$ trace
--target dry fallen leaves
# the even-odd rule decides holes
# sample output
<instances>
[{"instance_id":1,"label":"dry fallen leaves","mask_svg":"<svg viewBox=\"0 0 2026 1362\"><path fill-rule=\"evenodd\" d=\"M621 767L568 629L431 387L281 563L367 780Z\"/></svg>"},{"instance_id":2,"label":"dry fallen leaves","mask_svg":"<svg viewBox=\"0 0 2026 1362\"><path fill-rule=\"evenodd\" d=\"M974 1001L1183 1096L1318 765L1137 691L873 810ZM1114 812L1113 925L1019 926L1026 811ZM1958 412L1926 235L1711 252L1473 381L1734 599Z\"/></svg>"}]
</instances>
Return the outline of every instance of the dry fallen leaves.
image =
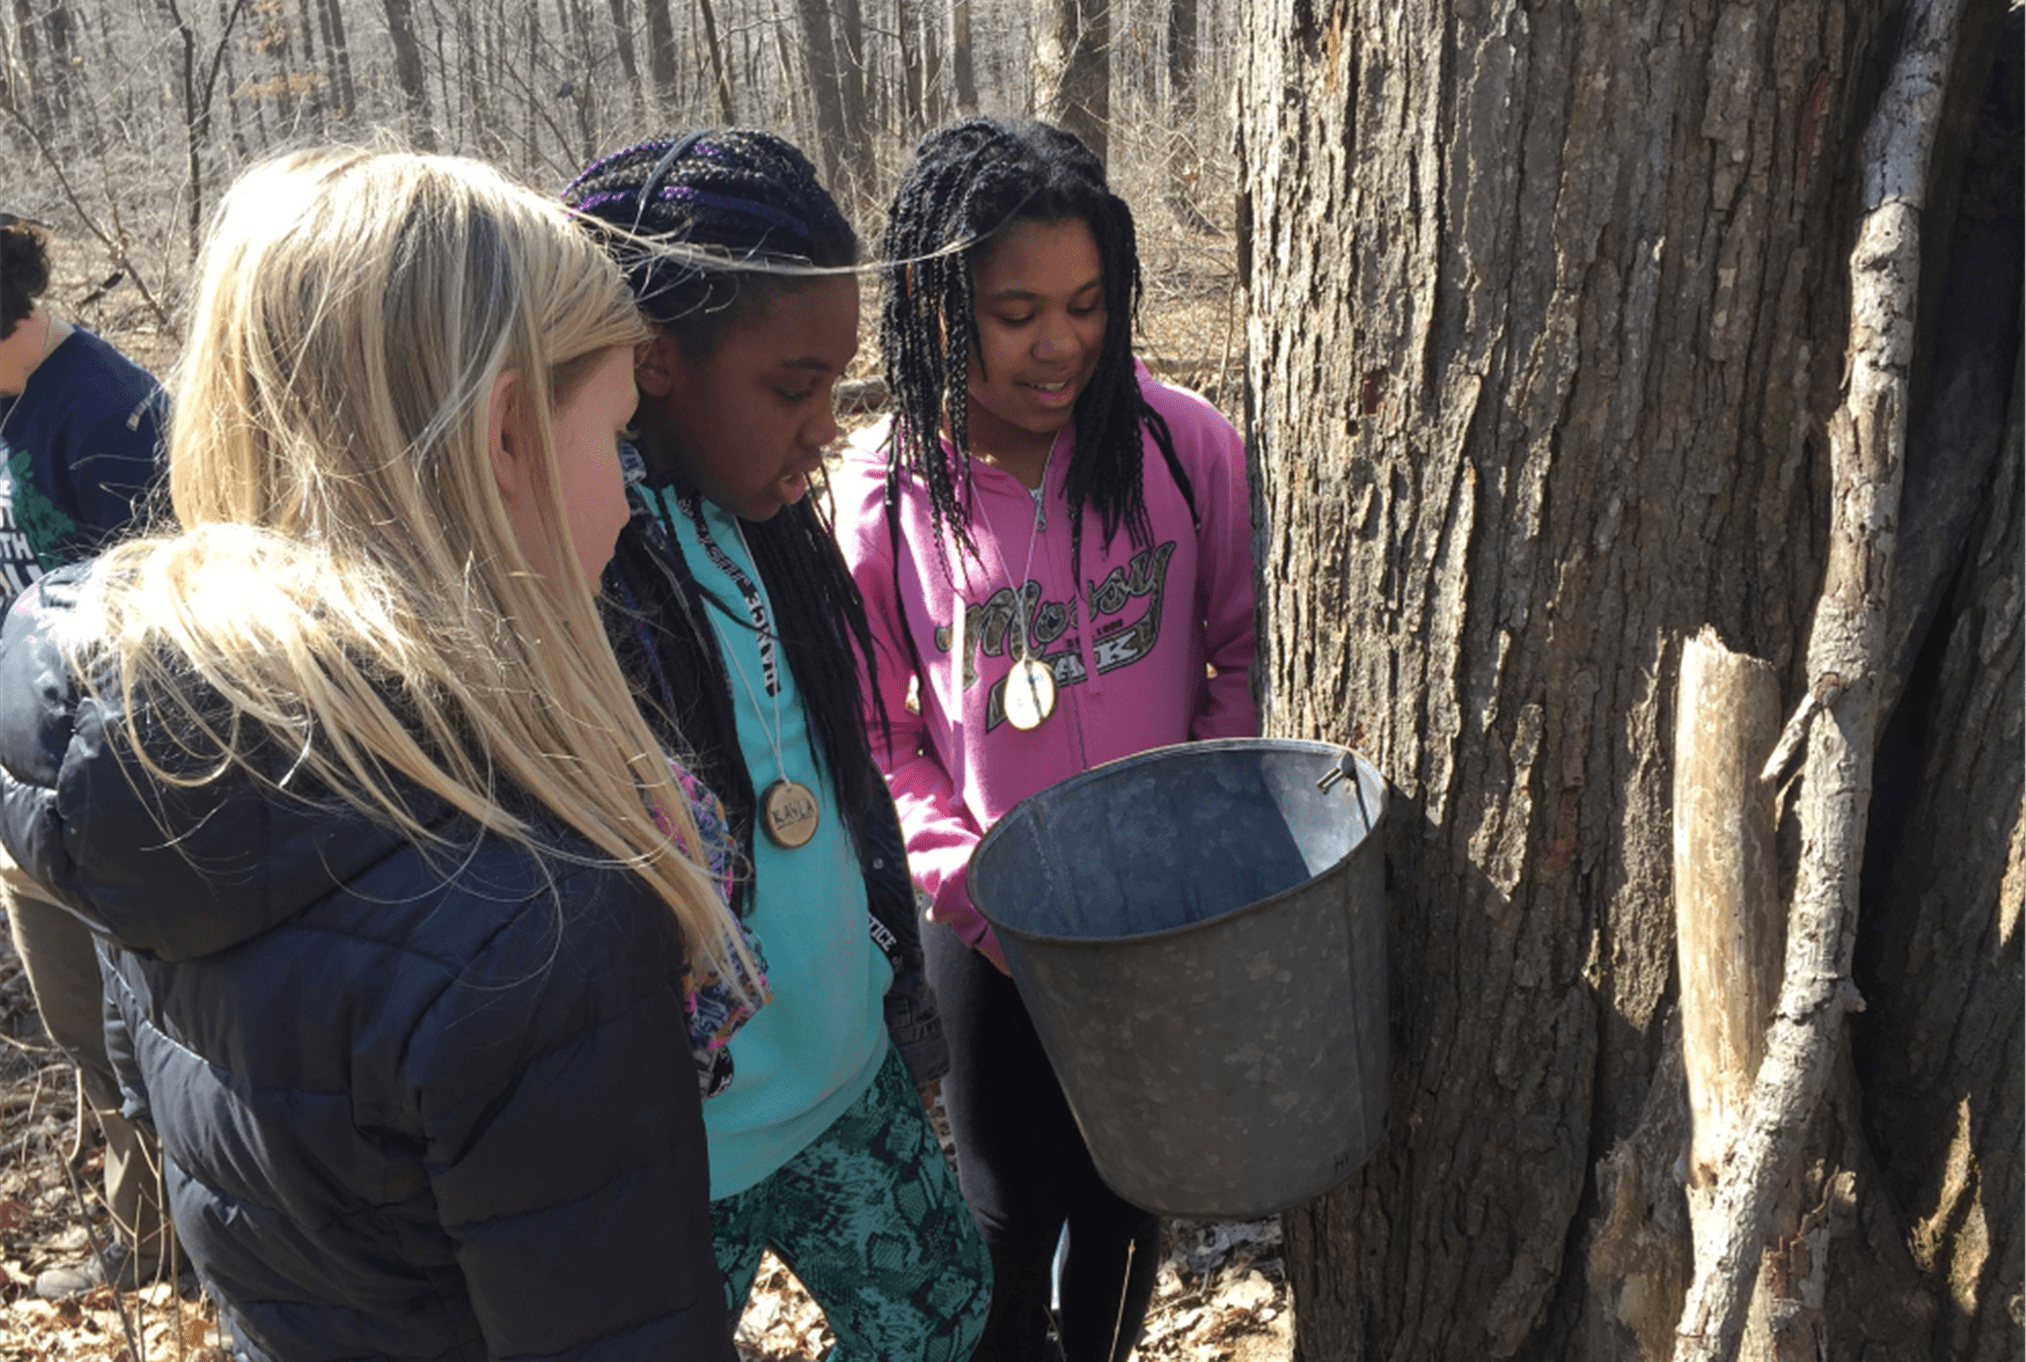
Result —
<instances>
[{"instance_id":1,"label":"dry fallen leaves","mask_svg":"<svg viewBox=\"0 0 2026 1362\"><path fill-rule=\"evenodd\" d=\"M1293 1313L1281 1261L1281 1230L1277 1220L1239 1223L1171 1222L1166 1228L1167 1245L1145 1333L1135 1355L1142 1362L1285 1362L1292 1354ZM743 1362L812 1362L825 1357L833 1341L819 1308L777 1258L766 1255L736 1338Z\"/></svg>"}]
</instances>

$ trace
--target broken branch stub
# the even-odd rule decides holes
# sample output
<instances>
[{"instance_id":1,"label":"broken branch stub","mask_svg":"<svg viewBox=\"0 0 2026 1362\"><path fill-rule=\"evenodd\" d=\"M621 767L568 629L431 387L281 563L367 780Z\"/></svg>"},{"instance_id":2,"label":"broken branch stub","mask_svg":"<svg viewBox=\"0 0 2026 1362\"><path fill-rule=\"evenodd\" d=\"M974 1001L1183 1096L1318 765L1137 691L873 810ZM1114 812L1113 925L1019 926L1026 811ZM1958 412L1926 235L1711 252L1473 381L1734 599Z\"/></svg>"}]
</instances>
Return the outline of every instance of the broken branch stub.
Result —
<instances>
[{"instance_id":1,"label":"broken branch stub","mask_svg":"<svg viewBox=\"0 0 2026 1362\"><path fill-rule=\"evenodd\" d=\"M1708 627L1684 646L1676 711L1673 787L1674 882L1684 1065L1689 1095L1691 1136L1688 1182L1692 1215L1701 1210L1727 1151L1743 1118L1745 1100L1764 1055L1767 1022L1779 985L1784 926L1778 909L1774 789L1756 778L1759 755L1773 745L1780 726L1777 676L1769 663L1733 652Z\"/></svg>"}]
</instances>

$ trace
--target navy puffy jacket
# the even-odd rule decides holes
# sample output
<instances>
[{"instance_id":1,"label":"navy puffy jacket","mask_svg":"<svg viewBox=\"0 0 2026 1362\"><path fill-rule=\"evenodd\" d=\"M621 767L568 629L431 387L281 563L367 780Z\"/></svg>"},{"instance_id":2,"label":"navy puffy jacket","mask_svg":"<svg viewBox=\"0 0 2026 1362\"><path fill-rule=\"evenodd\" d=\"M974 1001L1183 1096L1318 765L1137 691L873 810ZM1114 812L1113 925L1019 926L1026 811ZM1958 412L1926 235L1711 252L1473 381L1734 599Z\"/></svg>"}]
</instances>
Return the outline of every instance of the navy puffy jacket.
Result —
<instances>
[{"instance_id":1,"label":"navy puffy jacket","mask_svg":"<svg viewBox=\"0 0 2026 1362\"><path fill-rule=\"evenodd\" d=\"M254 1355L279 1359L536 1357L735 1358L710 1233L704 1132L685 1015L680 941L670 913L629 874L537 859L520 848L444 824L453 850L426 854L396 832L340 810L281 797L238 774L186 791L150 782L114 741L121 716L76 689L56 639L75 593L76 569L63 569L22 599L0 635L0 840L19 864L100 933L110 1001L108 1037L135 1112L161 1131L170 1203L182 1243Z\"/></svg>"}]
</instances>

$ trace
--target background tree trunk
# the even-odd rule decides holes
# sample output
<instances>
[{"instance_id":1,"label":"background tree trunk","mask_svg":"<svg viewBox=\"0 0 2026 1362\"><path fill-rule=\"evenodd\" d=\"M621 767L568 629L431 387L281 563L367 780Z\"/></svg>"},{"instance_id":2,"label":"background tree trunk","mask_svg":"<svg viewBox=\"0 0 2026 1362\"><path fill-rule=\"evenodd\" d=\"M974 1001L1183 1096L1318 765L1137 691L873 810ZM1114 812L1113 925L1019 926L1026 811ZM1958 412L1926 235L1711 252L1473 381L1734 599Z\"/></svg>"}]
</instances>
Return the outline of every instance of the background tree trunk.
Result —
<instances>
[{"instance_id":1,"label":"background tree trunk","mask_svg":"<svg viewBox=\"0 0 2026 1362\"><path fill-rule=\"evenodd\" d=\"M579 142L572 159L578 164L586 164L596 156L599 144L599 73L589 8L584 0L557 0L561 51L566 51L571 35L575 37L575 52L564 58L563 67L567 75L557 91L559 97L566 98L576 114Z\"/></svg>"},{"instance_id":2,"label":"background tree trunk","mask_svg":"<svg viewBox=\"0 0 2026 1362\"><path fill-rule=\"evenodd\" d=\"M669 0L642 0L646 25L650 73L657 101L664 106L673 104L678 98L675 38Z\"/></svg>"},{"instance_id":3,"label":"background tree trunk","mask_svg":"<svg viewBox=\"0 0 2026 1362\"><path fill-rule=\"evenodd\" d=\"M83 87L76 17L71 7L60 0L40 0L39 10L46 40L48 81L51 109L58 129L75 135L86 115L85 105L89 97Z\"/></svg>"},{"instance_id":4,"label":"background tree trunk","mask_svg":"<svg viewBox=\"0 0 2026 1362\"><path fill-rule=\"evenodd\" d=\"M357 97L352 74L349 47L344 26L342 0L321 0L319 7L321 28L327 56L331 63L336 95L334 113L340 119L349 118L357 108Z\"/></svg>"},{"instance_id":5,"label":"background tree trunk","mask_svg":"<svg viewBox=\"0 0 2026 1362\"><path fill-rule=\"evenodd\" d=\"M900 124L910 143L946 120L944 91L946 83L941 5L894 0L894 30L899 37L899 56L904 116Z\"/></svg>"},{"instance_id":6,"label":"background tree trunk","mask_svg":"<svg viewBox=\"0 0 2026 1362\"><path fill-rule=\"evenodd\" d=\"M978 111L978 102L973 45L971 0L950 0L949 43L952 94L958 115L970 116Z\"/></svg>"},{"instance_id":7,"label":"background tree trunk","mask_svg":"<svg viewBox=\"0 0 2026 1362\"><path fill-rule=\"evenodd\" d=\"M1196 204L1195 187L1200 176L1201 158L1198 151L1196 119L1198 100L1197 60L1199 19L1199 0L1168 0L1166 35L1167 43L1167 109L1170 129L1167 201L1178 222L1191 231L1209 230L1212 226Z\"/></svg>"},{"instance_id":8,"label":"background tree trunk","mask_svg":"<svg viewBox=\"0 0 2026 1362\"><path fill-rule=\"evenodd\" d=\"M49 82L42 57L41 17L33 0L13 0L18 66L10 62L8 76L14 90L26 92L30 122L38 134L47 142L54 138L53 112L50 101ZM21 96L18 92L14 97L18 108Z\"/></svg>"},{"instance_id":9,"label":"background tree trunk","mask_svg":"<svg viewBox=\"0 0 2026 1362\"><path fill-rule=\"evenodd\" d=\"M709 77L712 93L721 123L729 127L735 123L730 77L720 41L712 0L698 0L699 15L705 38Z\"/></svg>"},{"instance_id":10,"label":"background tree trunk","mask_svg":"<svg viewBox=\"0 0 2026 1362\"><path fill-rule=\"evenodd\" d=\"M1107 157L1107 132L1109 117L1110 0L1034 0L1032 11L1034 42L1031 70L1035 117L1060 125L1078 136L1102 163Z\"/></svg>"},{"instance_id":11,"label":"background tree trunk","mask_svg":"<svg viewBox=\"0 0 2026 1362\"><path fill-rule=\"evenodd\" d=\"M830 9L825 0L795 0L804 35L804 54L809 74L808 87L814 110L818 148L814 159L822 167L826 185L839 185L844 174L843 151L846 145L845 116L840 80L841 48L833 30Z\"/></svg>"},{"instance_id":12,"label":"background tree trunk","mask_svg":"<svg viewBox=\"0 0 2026 1362\"><path fill-rule=\"evenodd\" d=\"M1301 1359L1610 1358L1669 1354L1690 1263L1678 1161L1690 1129L1674 1011L1670 804L1676 678L1683 642L1710 624L1730 647L1771 663L1791 711L1826 547L1826 419L1840 395L1859 140L1893 43L1884 0L1639 0L1616 6L1464 0L1347 0L1303 6L1252 0L1242 14L1240 267L1250 306L1248 407L1255 462L1265 698L1273 733L1363 741L1398 789L1390 838L1396 1059L1392 1140L1350 1185L1287 1217ZM1957 904L1981 993L2011 1029L2009 1044L1972 1046L1944 1087L1970 1100L1967 1119L1945 1101L1908 1116L1938 1147L1996 1159L1998 1187L1916 1154L1898 1177L1934 1189L1934 1226L1975 1208L1989 1245L1950 1258L1985 1290L1961 1331L1992 1338L2018 1289L2018 893L1999 850ZM1866 1329L1900 1306L1933 1320L1938 1273L1909 1248L1928 1232L1893 1215L1865 1107L1886 1070L1860 1050L1825 1106L1795 1187L1809 1221L1781 1263L1871 1308L1821 1335L1825 1357L1857 1357ZM1971 792L1922 773L1926 827L1978 815L2018 844L2018 743L2010 741L1997 778ZM1966 648L1995 648L2017 676L2019 633L1979 624ZM1873 981L1948 1014L1965 994ZM1969 720L1922 716L1937 762L1956 750L1937 729ZM1911 1035L1870 1039L1926 1065ZM1989 70L1994 44L1964 44Z\"/></svg>"},{"instance_id":13,"label":"background tree trunk","mask_svg":"<svg viewBox=\"0 0 2026 1362\"><path fill-rule=\"evenodd\" d=\"M633 36L633 22L629 0L607 0L619 62L625 75L632 100L631 107L636 117L646 108L646 95L636 57Z\"/></svg>"},{"instance_id":14,"label":"background tree trunk","mask_svg":"<svg viewBox=\"0 0 2026 1362\"><path fill-rule=\"evenodd\" d=\"M873 187L869 182L870 133L864 27L860 0L828 0L833 13L842 136L838 158L841 174L832 178L828 185L848 210L868 199Z\"/></svg>"},{"instance_id":15,"label":"background tree trunk","mask_svg":"<svg viewBox=\"0 0 2026 1362\"><path fill-rule=\"evenodd\" d=\"M411 142L419 149L432 152L436 147L433 109L424 70L411 0L381 0L395 56L394 71L406 106L406 128ZM335 9L341 0L331 0Z\"/></svg>"},{"instance_id":16,"label":"background tree trunk","mask_svg":"<svg viewBox=\"0 0 2026 1362\"><path fill-rule=\"evenodd\" d=\"M318 66L316 45L317 25L311 10L310 0L298 0L298 23L302 41L302 72L307 89L306 105L310 119L320 125L324 122L327 88Z\"/></svg>"},{"instance_id":17,"label":"background tree trunk","mask_svg":"<svg viewBox=\"0 0 2026 1362\"><path fill-rule=\"evenodd\" d=\"M465 145L472 109L459 100L454 74L456 65L446 46L450 28L439 0L427 0L428 21L425 27L434 58L433 65L439 96L437 107L440 111L437 129L439 144L455 147Z\"/></svg>"}]
</instances>

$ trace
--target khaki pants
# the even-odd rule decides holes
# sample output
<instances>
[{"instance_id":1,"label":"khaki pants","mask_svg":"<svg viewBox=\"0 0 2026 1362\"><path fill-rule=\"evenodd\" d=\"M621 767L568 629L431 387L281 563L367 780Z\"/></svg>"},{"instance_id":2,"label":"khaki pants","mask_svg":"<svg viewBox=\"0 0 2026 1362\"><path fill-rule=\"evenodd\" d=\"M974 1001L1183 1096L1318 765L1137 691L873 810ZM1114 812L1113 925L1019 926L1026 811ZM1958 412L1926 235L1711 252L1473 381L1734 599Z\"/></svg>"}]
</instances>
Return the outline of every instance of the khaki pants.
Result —
<instances>
[{"instance_id":1,"label":"khaki pants","mask_svg":"<svg viewBox=\"0 0 2026 1362\"><path fill-rule=\"evenodd\" d=\"M122 1115L122 1095L105 1044L103 989L92 932L69 911L30 892L33 883L0 851L0 903L7 911L14 945L21 958L46 1030L76 1065L79 1085L79 1137L88 1111L104 1135L106 1199L124 1238L135 1247L143 1275L151 1273L164 1254L159 1141L153 1130Z\"/></svg>"}]
</instances>

